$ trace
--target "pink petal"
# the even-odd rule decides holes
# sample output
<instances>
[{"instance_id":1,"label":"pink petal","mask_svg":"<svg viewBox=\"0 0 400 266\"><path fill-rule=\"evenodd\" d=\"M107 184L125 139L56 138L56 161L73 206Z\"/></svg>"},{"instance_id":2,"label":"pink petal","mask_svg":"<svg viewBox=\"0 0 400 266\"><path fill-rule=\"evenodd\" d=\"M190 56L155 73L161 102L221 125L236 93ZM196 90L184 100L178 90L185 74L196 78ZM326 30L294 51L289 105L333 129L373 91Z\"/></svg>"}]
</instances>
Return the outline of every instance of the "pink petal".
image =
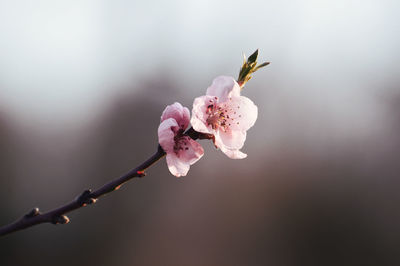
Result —
<instances>
[{"instance_id":1,"label":"pink petal","mask_svg":"<svg viewBox=\"0 0 400 266\"><path fill-rule=\"evenodd\" d=\"M215 145L225 154L230 158L233 159L242 159L247 157L247 154L243 153L240 150L239 152L239 148L232 148L225 145L220 136L220 134L216 134L215 141Z\"/></svg>"},{"instance_id":2,"label":"pink petal","mask_svg":"<svg viewBox=\"0 0 400 266\"><path fill-rule=\"evenodd\" d=\"M229 117L228 121L232 130L246 131L254 125L257 119L258 113L258 108L249 98L242 96L238 97L233 97L227 102L221 105L223 109L228 110L227 115Z\"/></svg>"},{"instance_id":3,"label":"pink petal","mask_svg":"<svg viewBox=\"0 0 400 266\"><path fill-rule=\"evenodd\" d=\"M187 162L181 160L177 157L175 153L167 153L166 160L168 167L171 173L177 177L184 176L186 175L190 168L190 164Z\"/></svg>"},{"instance_id":4,"label":"pink petal","mask_svg":"<svg viewBox=\"0 0 400 266\"><path fill-rule=\"evenodd\" d=\"M188 163L191 165L198 161L204 154L204 150L200 144L189 137L185 136L181 138L184 138L187 144L184 149L178 151L178 158L183 162Z\"/></svg>"},{"instance_id":5,"label":"pink petal","mask_svg":"<svg viewBox=\"0 0 400 266\"><path fill-rule=\"evenodd\" d=\"M214 134L215 138L215 143L219 148L224 147L228 149L238 149L242 148L246 139L246 131L237 131L231 130L227 131L219 130Z\"/></svg>"},{"instance_id":6,"label":"pink petal","mask_svg":"<svg viewBox=\"0 0 400 266\"><path fill-rule=\"evenodd\" d=\"M227 101L230 97L239 97L240 95L240 87L233 77L225 76L217 76L213 81L210 87L208 87L206 94L210 96L214 96L218 97L218 102L223 102Z\"/></svg>"},{"instance_id":7,"label":"pink petal","mask_svg":"<svg viewBox=\"0 0 400 266\"><path fill-rule=\"evenodd\" d=\"M247 154L244 153L236 149L235 150L231 150L224 148L226 147L221 147L221 151L229 157L229 158L234 159L243 159L247 157Z\"/></svg>"},{"instance_id":8,"label":"pink petal","mask_svg":"<svg viewBox=\"0 0 400 266\"><path fill-rule=\"evenodd\" d=\"M183 111L183 107L180 103L176 102L174 104L170 105L167 106L163 112L161 117L161 121L163 121L169 118L173 118L176 120L180 120L182 116L181 114Z\"/></svg>"},{"instance_id":9,"label":"pink petal","mask_svg":"<svg viewBox=\"0 0 400 266\"><path fill-rule=\"evenodd\" d=\"M164 151L168 153L170 152L174 152L174 147L175 143L174 138L177 131L179 127L177 122L173 118L169 118L161 122L158 129L158 133L159 143L164 150Z\"/></svg>"},{"instance_id":10,"label":"pink petal","mask_svg":"<svg viewBox=\"0 0 400 266\"><path fill-rule=\"evenodd\" d=\"M182 120L180 124L185 126L181 128L186 129L187 129L188 125L189 127L190 119L190 110L186 107L183 108Z\"/></svg>"},{"instance_id":11,"label":"pink petal","mask_svg":"<svg viewBox=\"0 0 400 266\"><path fill-rule=\"evenodd\" d=\"M212 129L208 128L206 121L208 116L206 113L207 107L209 105L210 101L212 101L213 97L209 96L203 96L195 98L193 105L191 122L192 126L196 131L204 133L212 133Z\"/></svg>"},{"instance_id":12,"label":"pink petal","mask_svg":"<svg viewBox=\"0 0 400 266\"><path fill-rule=\"evenodd\" d=\"M163 112L161 117L161 121L171 118L175 119L179 125L180 129L185 129L188 127L190 119L190 112L188 108L184 107L180 104L180 103L176 102L174 104L170 105L167 106Z\"/></svg>"}]
</instances>

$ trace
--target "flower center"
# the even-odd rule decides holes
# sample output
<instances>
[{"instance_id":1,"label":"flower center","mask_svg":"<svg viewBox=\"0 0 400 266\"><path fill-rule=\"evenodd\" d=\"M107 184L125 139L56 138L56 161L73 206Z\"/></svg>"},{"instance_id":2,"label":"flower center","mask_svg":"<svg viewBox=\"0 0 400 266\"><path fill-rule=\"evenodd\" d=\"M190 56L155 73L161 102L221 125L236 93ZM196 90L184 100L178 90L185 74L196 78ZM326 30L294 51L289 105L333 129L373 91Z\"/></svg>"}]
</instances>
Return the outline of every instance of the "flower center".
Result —
<instances>
[{"instance_id":1,"label":"flower center","mask_svg":"<svg viewBox=\"0 0 400 266\"><path fill-rule=\"evenodd\" d=\"M180 129L174 137L174 143L175 141L174 150L175 154L177 154L178 156L179 151L187 150L189 149L188 147L189 143L187 137L183 135L184 131L183 129Z\"/></svg>"},{"instance_id":2,"label":"flower center","mask_svg":"<svg viewBox=\"0 0 400 266\"><path fill-rule=\"evenodd\" d=\"M213 130L221 129L224 131L230 130L229 129L233 123L239 125L239 122L235 121L242 116L237 114L237 109L240 109L240 106L234 106L231 104L232 98L229 98L229 102L225 102L219 104L215 101L219 98L215 97L213 100L209 100L209 104L207 107L206 113L208 116L206 120L207 125L212 127Z\"/></svg>"},{"instance_id":3,"label":"flower center","mask_svg":"<svg viewBox=\"0 0 400 266\"><path fill-rule=\"evenodd\" d=\"M208 114L207 120L206 121L208 126L210 126L215 130L219 129L221 127L225 132L229 124L228 125L227 122L229 118L228 112L227 108L223 108L216 103L211 100L210 99L210 103L207 107L206 114Z\"/></svg>"}]
</instances>

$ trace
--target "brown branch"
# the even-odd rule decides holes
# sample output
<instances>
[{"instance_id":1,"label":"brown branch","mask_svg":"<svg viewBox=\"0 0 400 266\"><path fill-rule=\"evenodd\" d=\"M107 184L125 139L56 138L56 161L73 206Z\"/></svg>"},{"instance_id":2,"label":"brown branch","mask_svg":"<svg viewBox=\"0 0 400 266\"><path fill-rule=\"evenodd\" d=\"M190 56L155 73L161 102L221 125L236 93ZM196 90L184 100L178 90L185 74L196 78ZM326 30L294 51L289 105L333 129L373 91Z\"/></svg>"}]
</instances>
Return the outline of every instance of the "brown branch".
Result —
<instances>
[{"instance_id":1,"label":"brown branch","mask_svg":"<svg viewBox=\"0 0 400 266\"><path fill-rule=\"evenodd\" d=\"M69 222L69 218L64 214L96 202L98 198L110 192L117 190L126 182L133 178L146 176L145 175L144 171L155 163L166 154L159 144L158 146L157 152L144 162L124 175L107 183L95 191L87 190L70 202L53 210L44 213L40 213L38 208L35 208L18 220L10 224L0 227L0 236L2 236L17 231L42 223L65 224ZM184 133L188 136L195 140L198 139L209 139L210 137L206 134L200 133L191 128Z\"/></svg>"},{"instance_id":2,"label":"brown branch","mask_svg":"<svg viewBox=\"0 0 400 266\"><path fill-rule=\"evenodd\" d=\"M142 177L145 175L144 171L155 163L165 155L165 153L162 148L158 146L157 152L144 162L124 175L107 183L95 191L86 190L72 201L60 207L45 213L40 213L38 208L34 208L27 214L15 222L0 228L0 236L1 236L20 230L42 223L65 224L69 222L69 218L65 214L90 204L95 203L98 198L108 193L118 189L126 182L135 177Z\"/></svg>"}]
</instances>

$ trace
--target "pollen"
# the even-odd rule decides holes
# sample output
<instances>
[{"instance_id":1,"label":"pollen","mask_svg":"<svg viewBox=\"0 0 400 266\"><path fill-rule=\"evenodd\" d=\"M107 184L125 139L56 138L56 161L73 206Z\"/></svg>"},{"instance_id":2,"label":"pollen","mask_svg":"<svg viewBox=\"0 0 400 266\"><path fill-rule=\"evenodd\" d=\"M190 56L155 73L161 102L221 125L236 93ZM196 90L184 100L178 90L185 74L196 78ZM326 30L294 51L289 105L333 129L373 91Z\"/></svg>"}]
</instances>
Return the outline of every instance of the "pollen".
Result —
<instances>
[{"instance_id":1,"label":"pollen","mask_svg":"<svg viewBox=\"0 0 400 266\"><path fill-rule=\"evenodd\" d=\"M227 128L231 125L226 121L229 119L233 120L234 119L229 116L229 112L232 110L227 105L219 106L216 104L212 105L208 105L206 110L206 114L208 115L206 122L209 127L210 125L212 129L217 130L218 128L222 128L223 130L227 130Z\"/></svg>"}]
</instances>

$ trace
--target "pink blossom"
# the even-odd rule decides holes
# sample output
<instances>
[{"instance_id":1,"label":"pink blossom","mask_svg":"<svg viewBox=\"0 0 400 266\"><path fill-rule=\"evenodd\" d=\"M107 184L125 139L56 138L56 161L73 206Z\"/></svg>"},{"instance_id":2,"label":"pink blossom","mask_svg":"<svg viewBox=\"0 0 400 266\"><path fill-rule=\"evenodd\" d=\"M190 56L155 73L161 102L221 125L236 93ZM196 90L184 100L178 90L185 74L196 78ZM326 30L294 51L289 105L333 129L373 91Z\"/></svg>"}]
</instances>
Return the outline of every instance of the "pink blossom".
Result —
<instances>
[{"instance_id":1,"label":"pink blossom","mask_svg":"<svg viewBox=\"0 0 400 266\"><path fill-rule=\"evenodd\" d=\"M205 96L198 97L194 100L192 114L191 124L196 131L214 135L214 144L229 157L233 159L242 159L248 155L240 151L244 144L246 137L246 131L253 126L257 118L258 110L256 105L248 98L240 95L240 87L234 78L226 76L219 76L213 80L212 85L208 88Z\"/></svg>"},{"instance_id":2,"label":"pink blossom","mask_svg":"<svg viewBox=\"0 0 400 266\"><path fill-rule=\"evenodd\" d=\"M158 129L158 136L160 145L166 153L166 159L169 170L174 175L178 177L186 175L191 165L198 161L203 156L204 151L201 145L189 137L182 134L188 126L190 119L190 114L189 109L176 102L173 104L166 107L161 117L161 122Z\"/></svg>"}]
</instances>

